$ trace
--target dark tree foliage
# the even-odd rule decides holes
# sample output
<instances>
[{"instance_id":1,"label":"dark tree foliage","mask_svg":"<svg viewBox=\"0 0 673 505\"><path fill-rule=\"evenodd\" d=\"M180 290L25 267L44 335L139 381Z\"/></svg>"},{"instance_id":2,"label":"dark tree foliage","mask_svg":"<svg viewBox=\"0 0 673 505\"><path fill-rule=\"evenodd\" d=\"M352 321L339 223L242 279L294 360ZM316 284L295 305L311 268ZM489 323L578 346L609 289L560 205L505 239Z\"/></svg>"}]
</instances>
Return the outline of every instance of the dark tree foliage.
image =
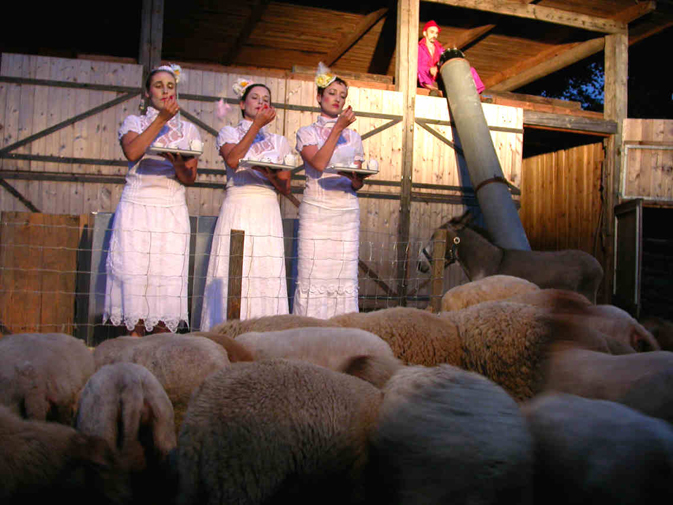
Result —
<instances>
[{"instance_id":1,"label":"dark tree foliage","mask_svg":"<svg viewBox=\"0 0 673 505\"><path fill-rule=\"evenodd\" d=\"M662 32L634 45L629 48L628 118L673 119L673 80L665 76L666 53L673 45L673 29L670 28ZM584 110L603 111L604 63L604 56L602 52L518 89L517 92L581 102Z\"/></svg>"}]
</instances>

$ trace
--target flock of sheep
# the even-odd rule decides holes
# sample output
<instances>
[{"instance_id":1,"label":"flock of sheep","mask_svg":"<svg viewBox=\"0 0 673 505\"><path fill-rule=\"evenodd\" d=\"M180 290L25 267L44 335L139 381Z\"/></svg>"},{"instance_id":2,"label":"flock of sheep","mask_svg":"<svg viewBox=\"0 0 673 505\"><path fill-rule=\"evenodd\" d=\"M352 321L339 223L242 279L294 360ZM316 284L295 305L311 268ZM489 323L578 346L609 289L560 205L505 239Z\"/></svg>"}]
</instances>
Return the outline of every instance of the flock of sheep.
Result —
<instances>
[{"instance_id":1,"label":"flock of sheep","mask_svg":"<svg viewBox=\"0 0 673 505\"><path fill-rule=\"evenodd\" d=\"M452 289L444 295L440 314L404 307L343 315L324 320L288 315L222 323L211 332L115 338L90 349L73 337L60 334L11 335L0 339L0 504L23 503L25 499L64 500L71 504L175 503L179 505L302 503L469 504L524 503L635 503L673 499L673 350L663 331L659 339L618 307L592 304L579 293L540 288L523 279L493 276Z\"/></svg>"}]
</instances>

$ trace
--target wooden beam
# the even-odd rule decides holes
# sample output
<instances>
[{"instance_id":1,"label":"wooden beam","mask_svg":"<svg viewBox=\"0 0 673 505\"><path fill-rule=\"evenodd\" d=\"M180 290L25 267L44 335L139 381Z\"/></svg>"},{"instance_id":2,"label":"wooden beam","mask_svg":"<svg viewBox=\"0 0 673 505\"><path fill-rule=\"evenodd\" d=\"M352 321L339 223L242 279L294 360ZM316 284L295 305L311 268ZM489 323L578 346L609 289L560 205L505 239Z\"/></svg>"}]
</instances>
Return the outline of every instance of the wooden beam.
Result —
<instances>
[{"instance_id":1,"label":"wooden beam","mask_svg":"<svg viewBox=\"0 0 673 505\"><path fill-rule=\"evenodd\" d=\"M416 94L420 0L398 0L396 69L395 74L396 89L403 94L403 130L401 147L402 151L402 168L400 198L400 215L398 231L397 258L398 263L397 274L399 285L397 291L400 296L400 305L406 305L407 274L408 265L407 254L410 232L411 202L412 179L414 156L415 100Z\"/></svg>"},{"instance_id":2,"label":"wooden beam","mask_svg":"<svg viewBox=\"0 0 673 505\"><path fill-rule=\"evenodd\" d=\"M480 26L469 29L458 37L455 37L451 42L450 46L460 49L464 48L464 47L487 34L494 29L498 25L494 24L488 24L486 25Z\"/></svg>"},{"instance_id":3,"label":"wooden beam","mask_svg":"<svg viewBox=\"0 0 673 505\"><path fill-rule=\"evenodd\" d=\"M615 223L614 207L619 203L619 192L620 170L622 163L622 135L623 121L627 116L628 99L627 95L628 87L627 83L628 73L628 36L624 34L610 35L605 37L605 62L604 115L606 119L616 121L618 126L617 133L606 140L606 155L604 171L604 182L605 217L603 223L601 236L605 253L604 278L604 303L610 303L613 290L613 277L615 265L614 251Z\"/></svg>"},{"instance_id":4,"label":"wooden beam","mask_svg":"<svg viewBox=\"0 0 673 505\"><path fill-rule=\"evenodd\" d=\"M611 17L611 19L627 24L655 10L656 8L656 2L652 1L645 2L639 2L619 12Z\"/></svg>"},{"instance_id":5,"label":"wooden beam","mask_svg":"<svg viewBox=\"0 0 673 505\"><path fill-rule=\"evenodd\" d=\"M164 0L143 0L141 12L141 27L139 57L139 62L144 68L143 81L151 69L160 65L162 49L164 9Z\"/></svg>"},{"instance_id":6,"label":"wooden beam","mask_svg":"<svg viewBox=\"0 0 673 505\"><path fill-rule=\"evenodd\" d=\"M368 68L368 73L373 74L387 74L392 62L393 55L395 54L396 36L397 10L397 4L396 0L388 0L389 6L389 12L385 19Z\"/></svg>"},{"instance_id":7,"label":"wooden beam","mask_svg":"<svg viewBox=\"0 0 673 505\"><path fill-rule=\"evenodd\" d=\"M487 90L498 91L511 91L568 66L599 52L604 49L605 40L602 36L582 43L573 43L553 47L492 77L486 80L485 85Z\"/></svg>"},{"instance_id":8,"label":"wooden beam","mask_svg":"<svg viewBox=\"0 0 673 505\"><path fill-rule=\"evenodd\" d=\"M364 17L353 32L329 52L327 56L324 57L324 61L327 66L331 66L337 61L356 43L377 23L388 13L388 8L381 8L371 13Z\"/></svg>"},{"instance_id":9,"label":"wooden beam","mask_svg":"<svg viewBox=\"0 0 673 505\"><path fill-rule=\"evenodd\" d=\"M226 53L221 62L224 65L228 65L232 64L243 46L247 41L257 24L261 19L271 0L255 0L250 6L251 11L250 14L243 25L236 39L231 46L228 52Z\"/></svg>"},{"instance_id":10,"label":"wooden beam","mask_svg":"<svg viewBox=\"0 0 673 505\"><path fill-rule=\"evenodd\" d=\"M430 2L493 13L541 21L608 34L625 33L627 29L627 24L616 20L581 14L569 11L518 2L501 0L425 0Z\"/></svg>"},{"instance_id":11,"label":"wooden beam","mask_svg":"<svg viewBox=\"0 0 673 505\"><path fill-rule=\"evenodd\" d=\"M587 134L597 134L605 136L617 133L618 126L616 121L604 119L595 119L575 116L568 114L558 114L535 111L525 110L523 119L524 127L530 127Z\"/></svg>"}]
</instances>

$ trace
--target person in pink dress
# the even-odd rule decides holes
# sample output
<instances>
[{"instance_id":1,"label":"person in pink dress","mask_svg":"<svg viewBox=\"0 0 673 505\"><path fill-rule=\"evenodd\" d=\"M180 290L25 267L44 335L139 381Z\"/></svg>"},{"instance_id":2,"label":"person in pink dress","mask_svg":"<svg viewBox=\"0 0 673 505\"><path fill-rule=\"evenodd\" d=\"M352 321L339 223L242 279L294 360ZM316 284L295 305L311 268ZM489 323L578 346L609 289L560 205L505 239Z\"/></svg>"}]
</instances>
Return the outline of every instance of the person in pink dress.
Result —
<instances>
[{"instance_id":1,"label":"person in pink dress","mask_svg":"<svg viewBox=\"0 0 673 505\"><path fill-rule=\"evenodd\" d=\"M438 90L437 77L439 72L437 64L444 49L437 39L441 30L435 21L431 20L426 23L423 28L423 37L418 44L418 66L417 73L419 86L425 88L432 90ZM471 71L475 84L478 93L482 93L485 87L475 69L471 66Z\"/></svg>"}]
</instances>

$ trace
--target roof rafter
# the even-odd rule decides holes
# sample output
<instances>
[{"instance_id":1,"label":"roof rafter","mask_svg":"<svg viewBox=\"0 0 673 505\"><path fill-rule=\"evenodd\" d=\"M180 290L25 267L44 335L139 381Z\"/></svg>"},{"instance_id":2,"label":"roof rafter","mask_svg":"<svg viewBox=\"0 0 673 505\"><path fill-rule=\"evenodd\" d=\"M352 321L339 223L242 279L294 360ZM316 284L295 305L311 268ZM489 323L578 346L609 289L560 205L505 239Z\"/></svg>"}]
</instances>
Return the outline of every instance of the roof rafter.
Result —
<instances>
[{"instance_id":1,"label":"roof rafter","mask_svg":"<svg viewBox=\"0 0 673 505\"><path fill-rule=\"evenodd\" d=\"M592 16L531 4L501 0L423 0L425 1L435 3L511 16L531 19L604 33L625 33L627 29L627 23L611 19Z\"/></svg>"},{"instance_id":2,"label":"roof rafter","mask_svg":"<svg viewBox=\"0 0 673 505\"><path fill-rule=\"evenodd\" d=\"M534 57L520 63L507 70L496 75L484 83L489 90L496 91L511 91L593 55L604 49L605 43L603 38L599 38L580 43L572 43L554 47L540 53ZM650 1L637 4L625 9L616 14L611 18L628 23L656 9L656 2Z\"/></svg>"},{"instance_id":3,"label":"roof rafter","mask_svg":"<svg viewBox=\"0 0 673 505\"><path fill-rule=\"evenodd\" d=\"M222 64L229 65L233 62L243 46L247 41L258 22L260 21L271 0L255 0L251 7L250 15L244 23L238 36L227 53L221 61Z\"/></svg>"},{"instance_id":4,"label":"roof rafter","mask_svg":"<svg viewBox=\"0 0 673 505\"><path fill-rule=\"evenodd\" d=\"M381 19L387 15L389 8L381 8L371 13L364 17L353 32L345 39L331 50L323 59L328 67L333 65L337 61L356 43Z\"/></svg>"}]
</instances>

